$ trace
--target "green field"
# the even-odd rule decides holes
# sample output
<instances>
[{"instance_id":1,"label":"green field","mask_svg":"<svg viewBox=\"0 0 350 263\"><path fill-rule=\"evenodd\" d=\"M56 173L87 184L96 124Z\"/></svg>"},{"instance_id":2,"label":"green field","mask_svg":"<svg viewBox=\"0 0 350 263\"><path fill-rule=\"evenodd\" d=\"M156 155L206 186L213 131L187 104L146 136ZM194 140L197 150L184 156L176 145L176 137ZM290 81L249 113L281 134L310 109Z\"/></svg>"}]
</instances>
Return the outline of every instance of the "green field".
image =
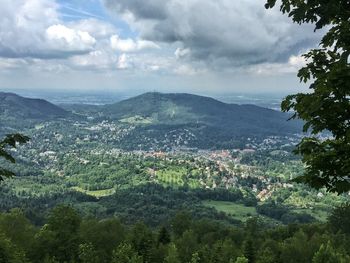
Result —
<instances>
[{"instance_id":1,"label":"green field","mask_svg":"<svg viewBox=\"0 0 350 263\"><path fill-rule=\"evenodd\" d=\"M123 123L136 124L151 124L155 121L151 118L145 118L141 116L136 115L136 116L131 117L118 120Z\"/></svg>"},{"instance_id":2,"label":"green field","mask_svg":"<svg viewBox=\"0 0 350 263\"><path fill-rule=\"evenodd\" d=\"M73 190L84 193L88 195L93 196L98 198L101 197L109 196L115 193L115 189L114 188L110 189L97 190L93 191L85 190L79 187L72 187Z\"/></svg>"},{"instance_id":3,"label":"green field","mask_svg":"<svg viewBox=\"0 0 350 263\"><path fill-rule=\"evenodd\" d=\"M224 201L216 201L208 200L203 202L203 205L214 208L218 211L223 212L227 214L232 216L234 218L241 221L245 221L247 219L252 216L256 216L258 215L256 211L255 207L249 207L242 205L244 204L240 204Z\"/></svg>"}]
</instances>

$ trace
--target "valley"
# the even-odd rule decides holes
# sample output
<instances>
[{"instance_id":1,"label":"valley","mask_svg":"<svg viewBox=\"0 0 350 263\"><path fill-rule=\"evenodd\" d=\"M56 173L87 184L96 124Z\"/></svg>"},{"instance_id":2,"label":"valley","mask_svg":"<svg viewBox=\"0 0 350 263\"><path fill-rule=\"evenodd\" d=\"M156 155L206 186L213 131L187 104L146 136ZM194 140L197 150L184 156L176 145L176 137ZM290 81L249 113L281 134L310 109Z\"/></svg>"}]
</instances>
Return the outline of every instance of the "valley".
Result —
<instances>
[{"instance_id":1,"label":"valley","mask_svg":"<svg viewBox=\"0 0 350 263\"><path fill-rule=\"evenodd\" d=\"M37 224L41 224L49 210L59 204L65 203L71 205L85 217L107 218L115 215L128 224L141 220L154 227L169 220L179 211L186 210L196 218L206 218L227 224L240 225L253 216L258 216L269 226L284 224L325 221L331 208L348 199L346 195L337 196L326 192L313 190L304 185L292 183L290 180L303 173L303 167L299 158L291 152L303 135L294 132L299 124L286 124L286 114L259 108L263 113L255 111L257 106L232 106L211 99L191 97L191 101L199 100L198 105L190 108L186 99L187 95L165 95L149 93L112 106L92 107L68 106L65 116L60 115L47 118L17 118L15 123L7 121L12 112L0 115L0 120L5 124L1 128L2 134L14 129L29 136L32 140L13 153L18 161L13 167L2 161L1 166L11 168L18 176L0 185L2 196L0 210L7 211L14 207L22 207L27 217ZM272 124L281 128L269 135L268 130ZM271 120L261 122L261 115L266 113ZM236 116L231 116L231 107L235 108ZM235 118L243 121L238 126ZM22 109L16 108L16 115ZM154 96L161 96L154 101Z\"/></svg>"},{"instance_id":2,"label":"valley","mask_svg":"<svg viewBox=\"0 0 350 263\"><path fill-rule=\"evenodd\" d=\"M0 263L350 263L350 0L318 1L267 0L263 1L94 0L84 1L50 0L2 0L0 12Z\"/></svg>"}]
</instances>

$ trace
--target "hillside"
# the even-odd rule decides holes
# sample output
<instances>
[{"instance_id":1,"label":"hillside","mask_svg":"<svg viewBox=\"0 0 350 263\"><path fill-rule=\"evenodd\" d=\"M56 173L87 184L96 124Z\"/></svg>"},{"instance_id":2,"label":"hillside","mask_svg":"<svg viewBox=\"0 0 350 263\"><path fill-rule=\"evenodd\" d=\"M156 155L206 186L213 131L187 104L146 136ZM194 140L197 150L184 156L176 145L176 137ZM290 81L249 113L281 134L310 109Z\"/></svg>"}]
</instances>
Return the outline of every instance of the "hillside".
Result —
<instances>
[{"instance_id":1,"label":"hillside","mask_svg":"<svg viewBox=\"0 0 350 263\"><path fill-rule=\"evenodd\" d=\"M55 118L63 117L67 116L68 112L57 106L45 100L41 99L35 99L22 97L13 93L0 92L0 117L5 118L31 119L36 120L47 120Z\"/></svg>"},{"instance_id":2,"label":"hillside","mask_svg":"<svg viewBox=\"0 0 350 263\"><path fill-rule=\"evenodd\" d=\"M212 98L188 94L179 94L146 93L111 105L104 106L103 111L105 115L114 120L118 120L122 122L129 122L153 125L176 125L193 124L210 128L219 129L232 135L258 135L289 134L301 131L301 127L300 122L294 121L287 121L288 115L280 112L252 105L245 105L229 104L221 102Z\"/></svg>"}]
</instances>

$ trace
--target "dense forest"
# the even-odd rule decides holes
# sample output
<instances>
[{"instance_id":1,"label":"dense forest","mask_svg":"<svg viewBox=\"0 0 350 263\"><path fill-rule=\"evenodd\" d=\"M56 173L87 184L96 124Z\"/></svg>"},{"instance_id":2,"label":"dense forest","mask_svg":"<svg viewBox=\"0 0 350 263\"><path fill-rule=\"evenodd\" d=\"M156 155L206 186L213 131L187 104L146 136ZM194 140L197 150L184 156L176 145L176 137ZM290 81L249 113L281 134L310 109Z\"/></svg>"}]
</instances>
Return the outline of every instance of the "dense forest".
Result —
<instances>
[{"instance_id":1,"label":"dense forest","mask_svg":"<svg viewBox=\"0 0 350 263\"><path fill-rule=\"evenodd\" d=\"M187 263L201 262L206 263L242 263L246 262L261 263L279 262L318 263L345 263L350 261L350 205L345 205L334 210L328 219L327 223L307 224L292 224L275 228L270 228L263 225L257 216L248 220L243 227L235 227L217 223L205 219L199 220L193 219L191 214L184 211L180 211L166 223L151 228L141 222L130 225L123 225L118 218L111 217L103 220L99 220L92 218L82 218L78 212L69 206L58 206L50 211L43 226L33 225L23 214L19 209L14 209L7 213L0 214L0 262L17 263L53 263L57 262L82 263L140 263L144 262Z\"/></svg>"}]
</instances>

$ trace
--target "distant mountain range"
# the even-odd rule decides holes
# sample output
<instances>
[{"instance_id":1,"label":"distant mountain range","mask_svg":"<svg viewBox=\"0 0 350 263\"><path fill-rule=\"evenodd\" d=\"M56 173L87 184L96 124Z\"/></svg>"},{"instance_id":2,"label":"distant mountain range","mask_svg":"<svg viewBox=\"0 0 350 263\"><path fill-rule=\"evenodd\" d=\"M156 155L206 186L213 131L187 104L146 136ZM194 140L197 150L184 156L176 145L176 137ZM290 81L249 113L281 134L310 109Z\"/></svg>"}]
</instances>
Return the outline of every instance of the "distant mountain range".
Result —
<instances>
[{"instance_id":1,"label":"distant mountain range","mask_svg":"<svg viewBox=\"0 0 350 263\"><path fill-rule=\"evenodd\" d=\"M225 148L227 145L232 147L242 141L241 137L264 137L274 135L288 135L299 133L303 124L299 121L287 121L289 115L281 112L253 105L243 105L223 103L212 98L189 94L179 93L168 94L158 93L147 93L115 103L101 106L91 105L71 105L63 109L45 100L25 98L12 93L0 92L0 135L14 131L19 131L23 128L30 127L44 121L58 120L62 118L87 121L97 123L103 120L115 121L133 128L123 140L121 147L135 149L142 145L152 148L162 144L169 145L169 141L176 144L180 141L190 147L206 148L217 147Z\"/></svg>"},{"instance_id":2,"label":"distant mountain range","mask_svg":"<svg viewBox=\"0 0 350 263\"><path fill-rule=\"evenodd\" d=\"M47 120L61 117L65 117L70 113L63 109L43 99L39 99L25 98L13 93L0 92L0 116L4 117L13 118L24 119L43 120Z\"/></svg>"},{"instance_id":3,"label":"distant mountain range","mask_svg":"<svg viewBox=\"0 0 350 263\"><path fill-rule=\"evenodd\" d=\"M297 121L287 121L289 115L281 112L253 105L245 105L229 104L221 102L212 98L189 94L180 93L166 94L153 92L155 93L147 93L113 104L103 106L101 109L105 116L111 119L126 122L153 125L180 125L191 124L202 125L223 131L227 134L236 135L260 135L287 134L296 133L301 131L301 122Z\"/></svg>"}]
</instances>

